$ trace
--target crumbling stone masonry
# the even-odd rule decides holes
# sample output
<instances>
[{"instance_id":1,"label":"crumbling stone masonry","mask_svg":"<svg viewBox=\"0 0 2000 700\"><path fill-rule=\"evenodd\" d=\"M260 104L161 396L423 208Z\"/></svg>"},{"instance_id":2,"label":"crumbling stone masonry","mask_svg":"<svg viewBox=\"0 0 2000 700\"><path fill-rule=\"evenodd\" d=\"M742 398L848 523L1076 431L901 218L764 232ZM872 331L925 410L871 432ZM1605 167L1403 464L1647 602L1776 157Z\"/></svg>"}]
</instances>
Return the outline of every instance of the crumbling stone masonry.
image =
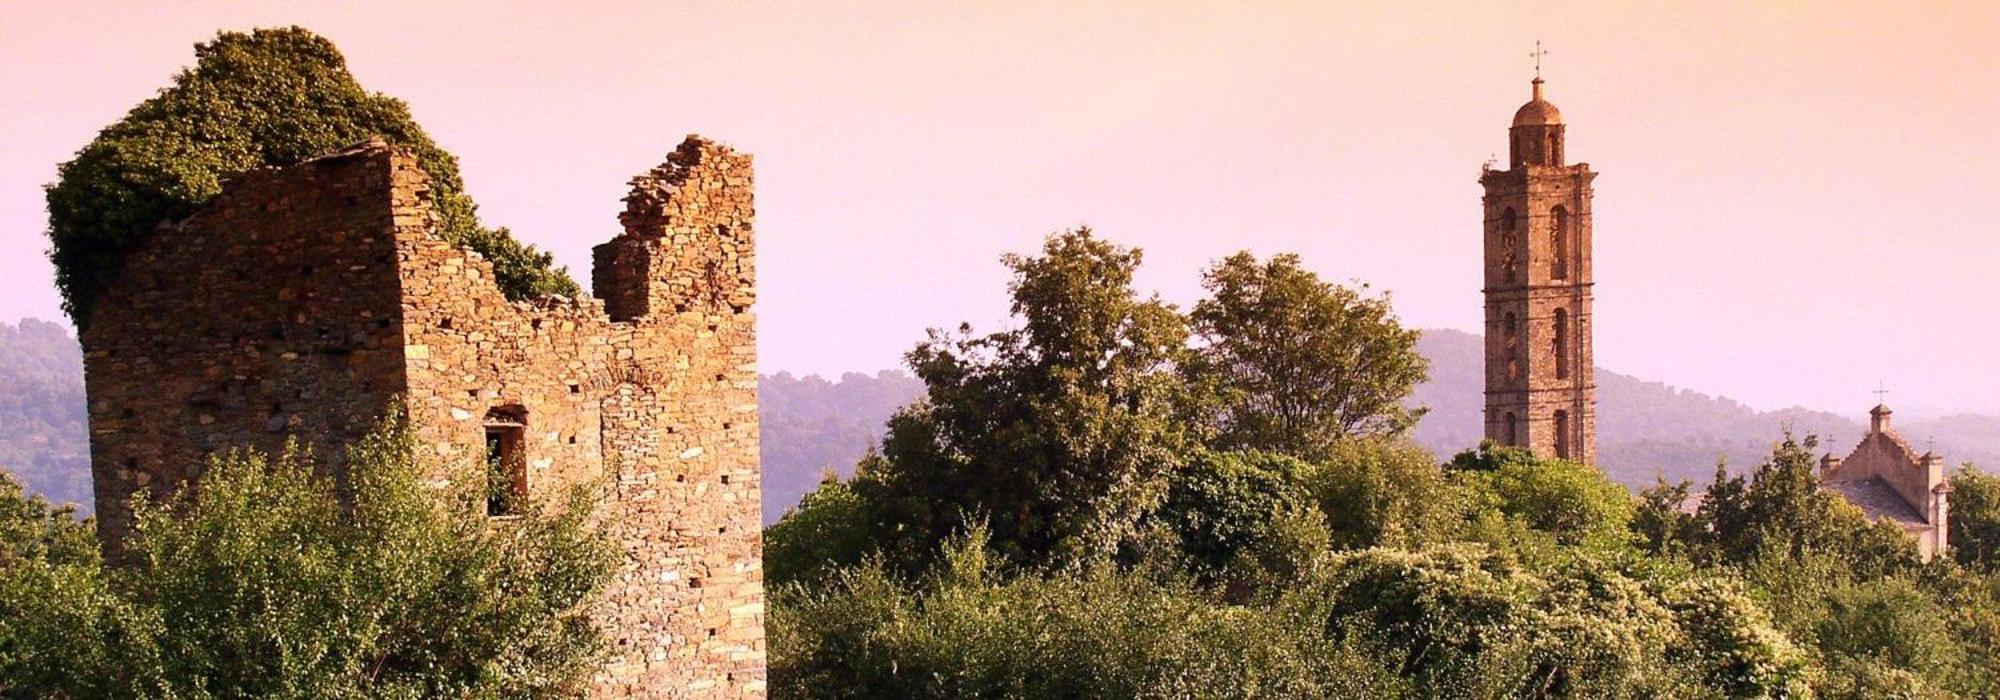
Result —
<instances>
[{"instance_id":1,"label":"crumbling stone masonry","mask_svg":"<svg viewBox=\"0 0 2000 700\"><path fill-rule=\"evenodd\" d=\"M367 432L388 409L407 410L424 448L469 471L452 477L486 479L484 460L494 449L508 451L514 488L550 494L582 480L598 480L614 489L603 515L626 558L599 611L612 643L612 658L595 683L596 695L688 698L763 697L765 685L755 358L752 170L749 156L691 136L661 166L634 179L618 236L595 249L594 299L510 302L497 289L489 262L438 237L428 178L409 154L375 141L291 167L248 172L193 216L165 227L130 258L83 330L100 534L113 551L131 527L127 498L141 490L157 498L192 478L210 453L236 446L276 450L295 437L340 468L341 447Z\"/></svg>"}]
</instances>

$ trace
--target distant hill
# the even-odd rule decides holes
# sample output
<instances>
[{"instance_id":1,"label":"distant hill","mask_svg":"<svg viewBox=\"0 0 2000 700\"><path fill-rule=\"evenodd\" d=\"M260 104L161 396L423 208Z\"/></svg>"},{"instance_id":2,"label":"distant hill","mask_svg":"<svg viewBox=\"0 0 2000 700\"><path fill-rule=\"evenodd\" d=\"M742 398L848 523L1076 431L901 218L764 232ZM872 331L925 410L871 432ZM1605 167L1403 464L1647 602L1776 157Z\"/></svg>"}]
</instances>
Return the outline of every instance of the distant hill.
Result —
<instances>
[{"instance_id":1,"label":"distant hill","mask_svg":"<svg viewBox=\"0 0 2000 700\"><path fill-rule=\"evenodd\" d=\"M834 383L814 375L798 378L787 372L762 376L759 387L763 507L765 522L773 522L819 483L823 474L832 471L844 476L851 475L858 458L880 439L884 424L895 410L909 403L924 392L920 380L900 371L890 370L871 375L849 372Z\"/></svg>"},{"instance_id":2,"label":"distant hill","mask_svg":"<svg viewBox=\"0 0 2000 700\"><path fill-rule=\"evenodd\" d=\"M0 324L0 467L18 476L31 491L42 493L53 501L78 503L86 512L92 508L92 489L89 472L87 420L80 348L64 326L27 318L16 325Z\"/></svg>"},{"instance_id":3,"label":"distant hill","mask_svg":"<svg viewBox=\"0 0 2000 700\"><path fill-rule=\"evenodd\" d=\"M1799 408L1760 412L1731 400L1599 369L1599 465L1618 481L1635 486L1651 484L1655 477L1706 481L1720 458L1739 469L1757 464L1788 427L1797 435L1820 435L1824 444L1844 452L1863 432L1866 406L1856 406L1851 416ZM772 522L817 484L825 471L850 475L857 459L879 439L884 422L895 410L922 395L922 383L905 373L892 370L873 374L847 373L835 381L783 372L760 379L764 519ZM90 509L91 497L80 350L63 326L31 319L14 326L0 325L0 466L23 477L31 490ZM1478 444L1483 398L1483 341L1478 335L1452 330L1426 330L1418 349L1432 361L1431 380L1417 389L1411 402L1431 409L1414 432L1415 440L1442 458ZM1966 414L1935 419L1897 421L1899 431L1919 446L1932 440L1950 463L2000 464L2000 416Z\"/></svg>"},{"instance_id":4,"label":"distant hill","mask_svg":"<svg viewBox=\"0 0 2000 700\"><path fill-rule=\"evenodd\" d=\"M1789 428L1796 436L1818 435L1824 449L1846 450L1864 433L1867 405L1857 405L1850 416L1800 408L1761 412L1726 398L1700 393L1597 368L1599 465L1618 481L1635 486L1649 485L1658 474L1671 480L1707 481L1720 458L1736 469L1756 465ZM1432 409L1415 431L1416 440L1442 457L1478 443L1483 393L1483 338L1455 330L1429 330L1422 337L1418 350L1433 361L1431 381L1416 391L1412 402ZM1937 450L1954 466L1967 460L1984 465L2000 464L2000 417L1967 414L1940 419L1896 421L1897 430L1919 446L1934 438Z\"/></svg>"}]
</instances>

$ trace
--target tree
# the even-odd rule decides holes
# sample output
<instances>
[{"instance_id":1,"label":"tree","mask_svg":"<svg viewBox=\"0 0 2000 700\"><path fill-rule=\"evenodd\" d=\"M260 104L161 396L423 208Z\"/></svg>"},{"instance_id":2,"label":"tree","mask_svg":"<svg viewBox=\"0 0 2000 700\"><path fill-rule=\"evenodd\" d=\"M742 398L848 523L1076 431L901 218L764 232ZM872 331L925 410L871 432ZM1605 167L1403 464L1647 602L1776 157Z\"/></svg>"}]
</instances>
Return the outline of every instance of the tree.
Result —
<instances>
[{"instance_id":1,"label":"tree","mask_svg":"<svg viewBox=\"0 0 2000 700\"><path fill-rule=\"evenodd\" d=\"M1740 565L1764 557L1776 557L1795 562L1819 553L1843 561L1857 577L1883 576L1916 565L1915 545L1891 523L1871 522L1863 512L1839 496L1820 489L1813 452L1818 440L1809 436L1802 442L1788 435L1748 478L1730 475L1719 465L1716 480L1710 485L1695 517L1709 525L1712 539L1703 556Z\"/></svg>"},{"instance_id":2,"label":"tree","mask_svg":"<svg viewBox=\"0 0 2000 700\"><path fill-rule=\"evenodd\" d=\"M1185 321L1169 304L1135 293L1130 281L1141 260L1141 251L1115 246L1082 229L1048 237L1040 257L1005 256L1014 274L1009 288L1020 327L977 337L964 325L954 335L935 331L906 358L927 389L924 399L891 418L879 468L861 473L854 488L875 511L876 527L903 541L895 549L921 557L947 536L980 521L989 522L995 548L1014 562L1064 561L1106 555L1135 535L1140 518L1155 506L1165 491L1167 470L1179 463L1190 441L1179 415L1185 393L1175 370L1187 350Z\"/></svg>"},{"instance_id":3,"label":"tree","mask_svg":"<svg viewBox=\"0 0 2000 700\"><path fill-rule=\"evenodd\" d=\"M442 500L428 481L440 466L419 461L407 431L391 426L350 447L346 487L316 473L313 461L295 450L273 457L239 451L213 461L197 483L161 505L137 501L125 566L44 556L0 567L0 695L11 697L537 697L581 695L603 644L585 606L611 575L612 550L590 525L592 502L580 492L564 503L538 504L516 521L486 519L480 494L457 490Z\"/></svg>"},{"instance_id":4,"label":"tree","mask_svg":"<svg viewBox=\"0 0 2000 700\"><path fill-rule=\"evenodd\" d=\"M1200 453L1172 473L1167 496L1155 516L1159 524L1177 534L1193 575L1202 582L1221 580L1245 589L1260 578L1281 577L1287 580L1319 553L1326 551L1331 537L1311 489L1313 466L1279 454L1253 453Z\"/></svg>"},{"instance_id":5,"label":"tree","mask_svg":"<svg viewBox=\"0 0 2000 700\"><path fill-rule=\"evenodd\" d=\"M1950 478L1949 548L1955 560L1969 567L1988 569L2000 564L2000 478L1980 472L1968 464L1961 467Z\"/></svg>"},{"instance_id":6,"label":"tree","mask_svg":"<svg viewBox=\"0 0 2000 700\"><path fill-rule=\"evenodd\" d=\"M1685 510L1692 487L1692 482L1684 481L1670 484L1661 476L1655 484L1641 492L1639 504L1632 521L1633 530L1646 552L1656 555L1681 552L1701 539L1704 532L1703 524L1692 514Z\"/></svg>"},{"instance_id":7,"label":"tree","mask_svg":"<svg viewBox=\"0 0 2000 700\"><path fill-rule=\"evenodd\" d=\"M364 90L348 71L343 57L330 41L295 26L244 33L225 32L196 48L197 65L176 75L173 84L103 130L58 171L58 181L47 189L50 251L66 310L79 325L87 325L96 296L118 273L121 261L165 222L185 217L218 193L227 179L254 168L290 165L377 136L412 151L430 177L443 237L492 260L499 285L510 298L527 299L547 292L576 296L579 287L545 253L515 241L505 229L484 229L459 176L456 159L433 143L399 100Z\"/></svg>"},{"instance_id":8,"label":"tree","mask_svg":"<svg viewBox=\"0 0 2000 700\"><path fill-rule=\"evenodd\" d=\"M1350 440L1335 444L1316 469L1313 489L1332 531L1332 546L1343 550L1373 547L1417 548L1423 545L1449 541L1460 533L1469 505L1466 491L1447 474L1430 454L1415 446L1387 440Z\"/></svg>"},{"instance_id":9,"label":"tree","mask_svg":"<svg viewBox=\"0 0 2000 700\"><path fill-rule=\"evenodd\" d=\"M1453 458L1452 467L1475 491L1473 496L1510 519L1552 536L1562 545L1586 545L1592 548L1621 548L1629 543L1631 522L1637 506L1628 490L1592 466L1566 460L1537 458L1526 449L1497 446L1487 442L1476 451L1463 452Z\"/></svg>"},{"instance_id":10,"label":"tree","mask_svg":"<svg viewBox=\"0 0 2000 700\"><path fill-rule=\"evenodd\" d=\"M866 508L851 486L829 471L824 475L820 484L778 522L766 528L764 536L763 563L765 582L773 587L796 583L811 584L825 579L830 572L860 563L876 546L876 539L866 520ZM872 454L864 458L864 463L878 459Z\"/></svg>"},{"instance_id":11,"label":"tree","mask_svg":"<svg viewBox=\"0 0 2000 700\"><path fill-rule=\"evenodd\" d=\"M1878 660L1890 666L1935 678L1947 667L1956 663L1959 652L1944 611L1939 609L1930 596L1908 580L1897 578L1882 578L1840 588L1827 598L1827 614L1814 626L1819 647L1824 651L1857 659Z\"/></svg>"},{"instance_id":12,"label":"tree","mask_svg":"<svg viewBox=\"0 0 2000 700\"><path fill-rule=\"evenodd\" d=\"M1420 332L1400 327L1386 297L1329 284L1302 266L1298 256L1284 253L1261 263L1248 252L1238 252L1205 271L1203 284L1210 296L1196 304L1190 316L1194 330L1204 342L1189 370L1195 380L1219 391L1213 413L1222 447L1276 451L1316 461L1342 438L1396 436L1414 424L1422 412L1405 408L1402 403L1426 376L1428 363L1415 349Z\"/></svg>"},{"instance_id":13,"label":"tree","mask_svg":"<svg viewBox=\"0 0 2000 700\"><path fill-rule=\"evenodd\" d=\"M46 561L62 563L81 563L95 561L98 551L91 523L78 520L73 506L55 506L42 497L28 493L22 483L5 471L0 469L0 570L21 561Z\"/></svg>"}]
</instances>

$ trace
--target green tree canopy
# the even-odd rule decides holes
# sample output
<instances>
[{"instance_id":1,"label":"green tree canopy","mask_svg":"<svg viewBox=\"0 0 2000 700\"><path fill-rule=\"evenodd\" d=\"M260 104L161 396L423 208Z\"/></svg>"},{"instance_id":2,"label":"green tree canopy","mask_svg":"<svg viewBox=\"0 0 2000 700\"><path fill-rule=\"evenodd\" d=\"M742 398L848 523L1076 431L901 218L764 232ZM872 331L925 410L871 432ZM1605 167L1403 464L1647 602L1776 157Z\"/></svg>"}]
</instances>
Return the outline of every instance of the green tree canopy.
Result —
<instances>
[{"instance_id":1,"label":"green tree canopy","mask_svg":"<svg viewBox=\"0 0 2000 700\"><path fill-rule=\"evenodd\" d=\"M1795 562L1819 553L1839 558L1860 575L1881 575L1905 569L1916 564L1915 544L1892 524L1870 521L1862 511L1844 499L1820 488L1813 451L1818 441L1810 436L1801 441L1788 435L1749 477L1733 476L1720 468L1696 514L1713 538L1705 556L1739 564L1767 556Z\"/></svg>"},{"instance_id":2,"label":"green tree canopy","mask_svg":"<svg viewBox=\"0 0 2000 700\"><path fill-rule=\"evenodd\" d=\"M1329 284L1307 269L1295 254L1281 254L1261 263L1247 252L1238 252L1205 271L1203 283L1211 296L1197 303L1190 316L1193 328L1204 342L1189 373L1216 392L1217 405L1212 407L1222 447L1277 451L1311 460L1324 456L1334 443L1348 437L1396 435L1411 427L1422 413L1402 403L1426 376L1429 362L1415 350L1420 333L1400 326L1386 296L1367 296L1365 284L1360 290Z\"/></svg>"},{"instance_id":3,"label":"green tree canopy","mask_svg":"<svg viewBox=\"0 0 2000 700\"><path fill-rule=\"evenodd\" d=\"M1138 521L1164 494L1166 470L1179 463L1189 440L1177 415L1184 393L1175 368L1186 352L1186 322L1169 304L1133 291L1131 279L1141 260L1141 251L1119 247L1081 229L1049 237L1040 256L1006 256L1017 328L976 337L963 325L955 335L936 331L906 358L926 387L925 399L891 418L880 463L857 474L856 491L875 508L882 531L903 539L913 551L928 551L943 538L981 520L990 524L995 549L1020 562L1106 554L1135 534Z\"/></svg>"},{"instance_id":4,"label":"green tree canopy","mask_svg":"<svg viewBox=\"0 0 2000 700\"><path fill-rule=\"evenodd\" d=\"M87 562L94 560L99 550L89 522L79 524L72 506L56 506L40 496L28 493L22 483L4 470L0 470L0 570L21 561Z\"/></svg>"},{"instance_id":5,"label":"green tree canopy","mask_svg":"<svg viewBox=\"0 0 2000 700\"><path fill-rule=\"evenodd\" d=\"M2000 478L1980 472L1968 464L1953 473L1950 479L1949 509L1949 548L1953 557L1962 564L1976 568L1990 570L2000 564Z\"/></svg>"},{"instance_id":6,"label":"green tree canopy","mask_svg":"<svg viewBox=\"0 0 2000 700\"><path fill-rule=\"evenodd\" d=\"M1284 455L1257 452L1202 452L1172 472L1168 494L1156 514L1159 524L1178 535L1178 548L1186 557L1192 574L1201 582L1222 578L1236 584L1267 575L1288 575L1328 547L1330 536L1312 490L1314 467Z\"/></svg>"},{"instance_id":7,"label":"green tree canopy","mask_svg":"<svg viewBox=\"0 0 2000 700\"><path fill-rule=\"evenodd\" d=\"M93 303L103 286L118 276L123 260L163 222L184 218L220 191L227 179L254 168L290 165L378 135L413 152L432 181L443 236L492 260L500 287L511 298L524 299L548 292L576 296L579 287L543 252L517 242L505 229L482 228L460 177L456 159L431 141L400 100L365 90L348 71L343 57L331 42L302 28L226 32L196 47L196 65L176 75L171 85L104 129L70 161L60 166L58 181L47 189L50 248L66 310L79 325L87 325Z\"/></svg>"}]
</instances>

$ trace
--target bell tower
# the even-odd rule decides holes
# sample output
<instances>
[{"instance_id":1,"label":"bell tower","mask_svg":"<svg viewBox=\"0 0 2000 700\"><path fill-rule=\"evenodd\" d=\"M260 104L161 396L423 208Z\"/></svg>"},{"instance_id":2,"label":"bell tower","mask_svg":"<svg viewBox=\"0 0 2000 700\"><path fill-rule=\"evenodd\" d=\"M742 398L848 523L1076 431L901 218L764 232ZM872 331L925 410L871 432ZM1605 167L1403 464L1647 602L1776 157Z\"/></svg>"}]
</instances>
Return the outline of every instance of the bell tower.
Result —
<instances>
[{"instance_id":1,"label":"bell tower","mask_svg":"<svg viewBox=\"0 0 2000 700\"><path fill-rule=\"evenodd\" d=\"M1498 444L1531 448L1537 455L1595 463L1595 410L1592 338L1591 187L1595 175L1586 163L1565 164L1564 123L1559 110L1544 98L1544 82L1538 75L1532 82L1532 99L1516 112L1510 129L1508 169L1487 166L1479 179L1484 189L1484 280L1486 360L1485 437Z\"/></svg>"}]
</instances>

